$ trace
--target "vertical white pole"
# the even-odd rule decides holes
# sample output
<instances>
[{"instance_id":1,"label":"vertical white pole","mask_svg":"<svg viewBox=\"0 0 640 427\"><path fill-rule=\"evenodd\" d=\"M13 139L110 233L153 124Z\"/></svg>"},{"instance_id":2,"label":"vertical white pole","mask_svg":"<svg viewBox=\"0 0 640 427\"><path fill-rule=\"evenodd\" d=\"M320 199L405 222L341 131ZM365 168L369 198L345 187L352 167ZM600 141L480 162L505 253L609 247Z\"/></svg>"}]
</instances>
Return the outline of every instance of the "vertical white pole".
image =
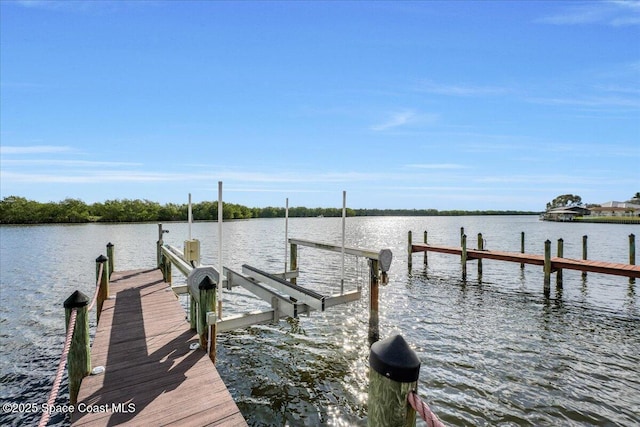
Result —
<instances>
[{"instance_id":1,"label":"vertical white pole","mask_svg":"<svg viewBox=\"0 0 640 427\"><path fill-rule=\"evenodd\" d=\"M223 184L221 180L218 183L218 234L219 238L218 247L218 268L219 272L218 295L218 318L222 318L222 284L224 279L223 270L223 234L222 236L223 230L222 226L223 224L223 212L222 189Z\"/></svg>"},{"instance_id":2,"label":"vertical white pole","mask_svg":"<svg viewBox=\"0 0 640 427\"><path fill-rule=\"evenodd\" d=\"M188 198L188 239L191 240L192 238L192 204L191 193L189 193Z\"/></svg>"},{"instance_id":3,"label":"vertical white pole","mask_svg":"<svg viewBox=\"0 0 640 427\"><path fill-rule=\"evenodd\" d=\"M343 196L342 219L342 240L341 253L342 257L341 264L341 294L345 293L344 292L344 280L345 258L345 229L346 207L346 191L343 191Z\"/></svg>"},{"instance_id":4,"label":"vertical white pole","mask_svg":"<svg viewBox=\"0 0 640 427\"><path fill-rule=\"evenodd\" d=\"M288 228L289 206L289 201L287 197L286 199L285 212L285 249L284 266L284 270L285 274L287 271L288 265ZM283 278L286 280L286 277Z\"/></svg>"}]
</instances>

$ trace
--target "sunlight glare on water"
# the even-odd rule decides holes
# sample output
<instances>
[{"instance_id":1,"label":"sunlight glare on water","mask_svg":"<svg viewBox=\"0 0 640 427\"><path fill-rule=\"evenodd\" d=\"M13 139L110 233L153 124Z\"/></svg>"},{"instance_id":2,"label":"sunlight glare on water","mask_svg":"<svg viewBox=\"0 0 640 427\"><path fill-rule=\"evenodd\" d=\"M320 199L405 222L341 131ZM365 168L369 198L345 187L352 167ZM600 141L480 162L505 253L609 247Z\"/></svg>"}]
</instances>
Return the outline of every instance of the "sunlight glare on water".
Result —
<instances>
[{"instance_id":1,"label":"sunlight glare on water","mask_svg":"<svg viewBox=\"0 0 640 427\"><path fill-rule=\"evenodd\" d=\"M582 258L582 235L588 235L589 259L628 263L628 235L639 230L633 225L545 223L532 216L490 217L381 217L347 218L346 246L374 249L391 248L394 256L388 285L380 287L380 338L401 333L422 361L418 393L447 425L493 425L568 426L599 425L626 426L640 424L640 318L638 289L626 278L565 270L563 289L556 289L554 274L550 298L544 298L541 267L484 260L482 278L478 277L475 262L469 262L467 281L462 281L459 257L430 253L425 266L423 254L414 254L412 271L407 270L407 231L413 230L414 241L421 242L426 229L431 243L458 247L463 226L472 248L480 231L490 250L520 251L520 231L526 232L526 252L542 254L544 241L564 238L565 257ZM367 425L368 357L368 268L366 262L348 255L345 262L347 291L363 285L362 300L273 325L261 325L220 334L217 367L250 426ZM104 252L107 241L115 245L115 264L118 271L155 266L157 224L90 224L70 226L1 226L0 399L4 402L44 401L50 389L62 345L64 325L62 303L76 288L92 296L96 257ZM284 268L284 219L259 219L224 223L224 264L238 272L245 263L267 271L280 273ZM325 294L339 292L340 254L299 247L300 284ZM288 236L340 244L340 218L292 218ZM270 305L236 287L224 296L224 315L266 308ZM217 265L217 223L195 223L192 234L202 242L203 263ZM187 236L187 223L168 223L165 242L181 248ZM36 424L38 418L35 414L1 414L0 425ZM67 425L63 416L55 415L52 425ZM58 403L65 403L69 393L64 386ZM174 268L174 283L185 280Z\"/></svg>"}]
</instances>

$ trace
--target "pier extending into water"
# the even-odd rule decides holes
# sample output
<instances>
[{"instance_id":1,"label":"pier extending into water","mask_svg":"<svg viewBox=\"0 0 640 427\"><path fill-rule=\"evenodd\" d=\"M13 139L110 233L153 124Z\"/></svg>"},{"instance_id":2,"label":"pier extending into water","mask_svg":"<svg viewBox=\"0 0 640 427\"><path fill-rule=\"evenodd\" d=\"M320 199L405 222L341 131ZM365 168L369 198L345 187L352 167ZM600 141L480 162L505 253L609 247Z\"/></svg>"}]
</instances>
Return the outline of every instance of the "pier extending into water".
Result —
<instances>
[{"instance_id":1,"label":"pier extending into water","mask_svg":"<svg viewBox=\"0 0 640 427\"><path fill-rule=\"evenodd\" d=\"M460 256L463 280L467 275L467 262L475 260L478 262L478 276L482 275L482 259L520 263L521 269L526 264L543 266L545 290L547 293L550 282L550 273L557 272L557 285L562 286L562 271L566 269L582 271L584 275L588 272L628 277L631 283L634 283L636 278L640 278L640 266L635 265L635 234L629 234L629 264L587 260L587 236L583 236L583 259L571 259L563 257L563 251L564 242L562 238L558 240L556 257L551 257L551 240L544 241L544 255L524 253L524 233L521 233L521 253L490 250L484 249L485 243L482 234L478 233L476 249L467 248L467 237L464 233L464 228L461 228L461 247L456 247L428 244L428 232L424 231L424 243L413 243L412 238L412 232L408 231L408 268L412 267L412 255L416 252L424 252L424 265L428 264L427 252L433 252L449 254Z\"/></svg>"},{"instance_id":2,"label":"pier extending into water","mask_svg":"<svg viewBox=\"0 0 640 427\"><path fill-rule=\"evenodd\" d=\"M258 323L277 322L281 318L328 309L332 306L358 300L362 294L362 287L346 292L343 283L339 294L324 295L295 283L299 273L297 266L298 245L346 253L368 258L370 270L370 316L369 333L370 343L378 341L378 283L385 280L393 256L388 248L380 251L352 248L291 238L291 270L281 274L269 273L245 264L241 274L223 266L221 276L215 267L199 265L199 241L186 240L184 252L162 242L165 231L159 224L158 265L152 268L113 273L114 244L107 244L108 258L102 255L96 259L96 288L91 303L84 293L76 291L65 301L67 332L65 347L49 402L52 408L56 399L65 362L68 366L71 421L73 426L104 426L131 423L142 425L242 426L247 424L215 367L216 337L217 332L245 327ZM221 318L221 306L215 298L219 289L242 286L272 304L272 309ZM89 311L96 306L97 327L93 344L89 339ZM172 285L172 265L187 277L187 283ZM188 317L178 299L179 294L188 294L190 298ZM40 425L45 426L48 421L48 414L43 414Z\"/></svg>"},{"instance_id":3,"label":"pier extending into water","mask_svg":"<svg viewBox=\"0 0 640 427\"><path fill-rule=\"evenodd\" d=\"M215 367L198 343L198 336L185 319L185 313L177 298L164 281L159 269L113 272L110 279L108 297L103 304L99 322L91 349L90 367L103 367L103 373L84 377L77 396L76 409L71 418L72 426L100 426L117 425L129 422L138 425L211 425L242 426L246 423Z\"/></svg>"}]
</instances>

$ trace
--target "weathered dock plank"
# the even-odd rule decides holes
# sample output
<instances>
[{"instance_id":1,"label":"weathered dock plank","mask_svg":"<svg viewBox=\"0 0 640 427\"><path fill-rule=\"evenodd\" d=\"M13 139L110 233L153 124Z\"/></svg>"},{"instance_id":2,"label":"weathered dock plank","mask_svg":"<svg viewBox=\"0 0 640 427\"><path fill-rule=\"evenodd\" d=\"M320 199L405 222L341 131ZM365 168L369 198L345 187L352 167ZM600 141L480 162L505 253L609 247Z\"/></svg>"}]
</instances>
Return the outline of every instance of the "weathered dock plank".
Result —
<instances>
[{"instance_id":1,"label":"weathered dock plank","mask_svg":"<svg viewBox=\"0 0 640 427\"><path fill-rule=\"evenodd\" d=\"M105 373L84 378L78 396L78 411L72 415L72 426L101 426L127 424L160 426L165 425L198 426L212 425L229 426L243 426L247 425L213 364L203 349L190 350L190 344L199 342L197 334L190 329L183 309L163 279L159 269L113 273L111 280L111 295L116 297L105 301L91 352L92 367L105 366Z\"/></svg>"}]
</instances>

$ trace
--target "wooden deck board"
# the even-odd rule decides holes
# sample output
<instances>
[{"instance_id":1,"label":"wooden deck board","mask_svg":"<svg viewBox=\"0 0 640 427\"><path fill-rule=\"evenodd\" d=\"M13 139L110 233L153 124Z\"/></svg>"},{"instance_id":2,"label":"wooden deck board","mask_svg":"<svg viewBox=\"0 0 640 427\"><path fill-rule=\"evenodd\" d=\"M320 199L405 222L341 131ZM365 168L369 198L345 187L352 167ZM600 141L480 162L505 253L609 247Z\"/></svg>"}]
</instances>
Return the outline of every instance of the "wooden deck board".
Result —
<instances>
[{"instance_id":1,"label":"wooden deck board","mask_svg":"<svg viewBox=\"0 0 640 427\"><path fill-rule=\"evenodd\" d=\"M144 425L235 426L247 426L245 421L214 366L203 349L191 350L190 344L198 341L197 335L189 328L184 311L173 293L163 281L159 270L138 270L112 274L110 292L115 298L105 301L92 347L92 367L105 365L105 374L86 377L83 381L78 398L78 404L110 409L99 413L74 413L72 419L73 426L102 426L124 424ZM111 404L133 404L135 408L133 412L113 411Z\"/></svg>"},{"instance_id":2,"label":"wooden deck board","mask_svg":"<svg viewBox=\"0 0 640 427\"><path fill-rule=\"evenodd\" d=\"M568 269L606 274L622 276L633 278L640 278L640 266L636 265L589 260L582 260L553 257L550 259L552 270L564 269ZM491 259L501 261L513 262L537 265L544 265L544 256L535 254L526 254L515 252L494 251L471 249L467 249L467 259ZM437 245L415 243L411 245L411 252L436 252L457 255L462 255L462 247L437 246Z\"/></svg>"}]
</instances>

